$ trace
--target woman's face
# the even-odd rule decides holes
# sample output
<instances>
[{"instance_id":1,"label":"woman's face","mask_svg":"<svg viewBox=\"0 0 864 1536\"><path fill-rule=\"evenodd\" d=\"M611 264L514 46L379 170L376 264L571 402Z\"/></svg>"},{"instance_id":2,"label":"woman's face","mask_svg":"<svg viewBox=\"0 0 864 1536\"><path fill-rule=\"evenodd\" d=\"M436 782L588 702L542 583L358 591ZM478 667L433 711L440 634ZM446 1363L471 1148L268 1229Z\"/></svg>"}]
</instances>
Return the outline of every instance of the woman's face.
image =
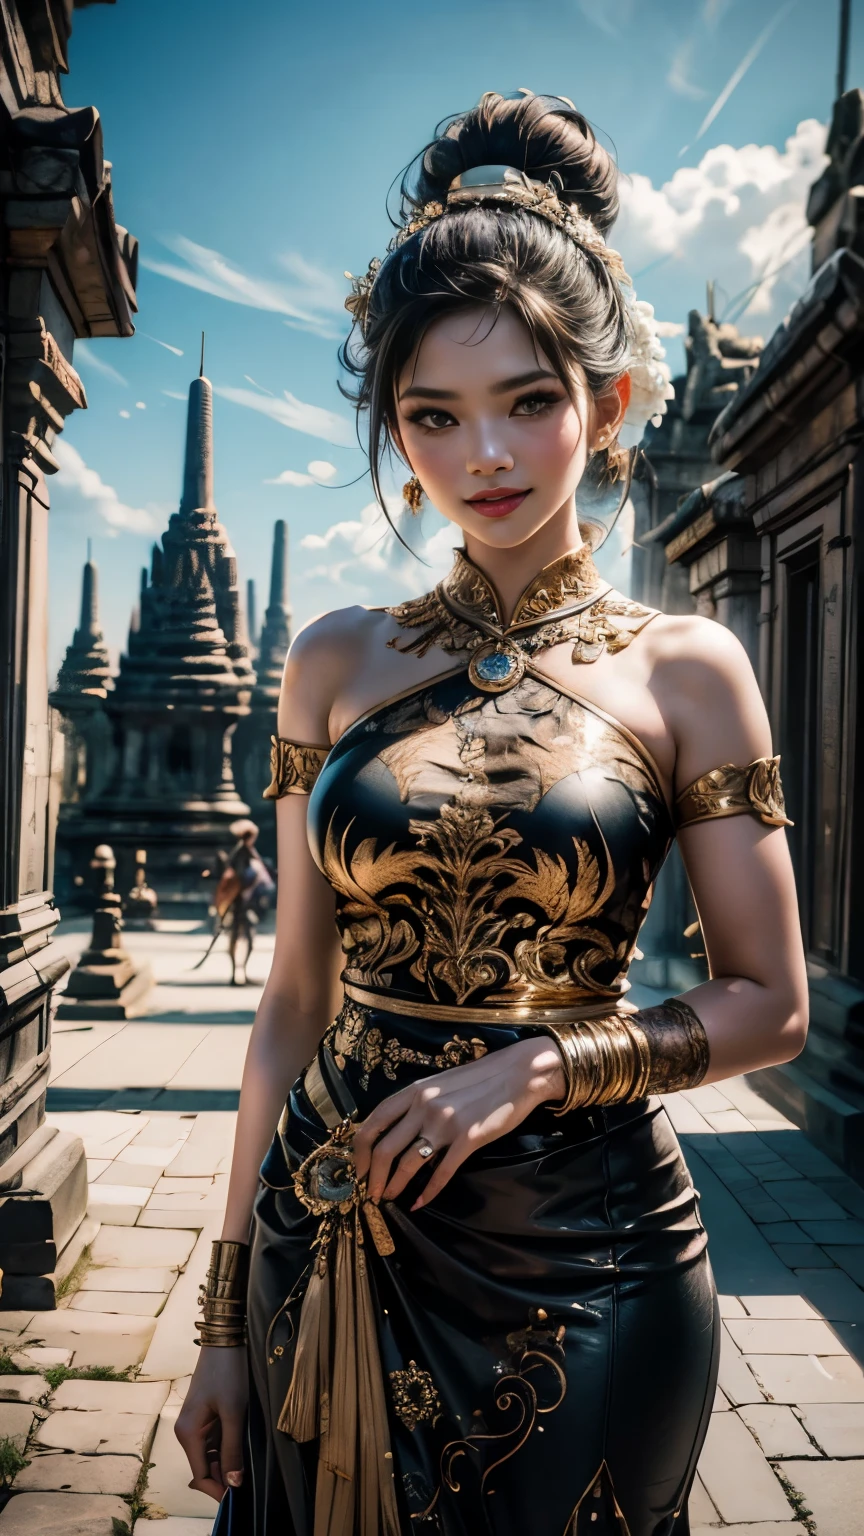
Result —
<instances>
[{"instance_id":1,"label":"woman's face","mask_svg":"<svg viewBox=\"0 0 864 1536\"><path fill-rule=\"evenodd\" d=\"M625 375L599 400L592 399L580 372L575 372L572 398L516 312L505 304L497 315L481 305L453 312L432 323L398 381L397 427L405 457L432 504L468 535L487 545L508 549L527 540L561 509L573 507L575 492L598 437L614 435L629 398L629 375Z\"/></svg>"}]
</instances>

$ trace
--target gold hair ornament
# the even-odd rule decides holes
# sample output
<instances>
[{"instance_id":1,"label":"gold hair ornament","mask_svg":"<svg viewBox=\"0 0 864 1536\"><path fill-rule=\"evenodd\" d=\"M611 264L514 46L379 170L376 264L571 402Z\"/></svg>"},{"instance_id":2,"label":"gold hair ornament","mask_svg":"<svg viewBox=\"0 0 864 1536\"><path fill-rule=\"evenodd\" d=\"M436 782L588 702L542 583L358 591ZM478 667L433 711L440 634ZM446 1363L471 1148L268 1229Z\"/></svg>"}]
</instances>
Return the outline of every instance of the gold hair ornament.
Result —
<instances>
[{"instance_id":1,"label":"gold hair ornament","mask_svg":"<svg viewBox=\"0 0 864 1536\"><path fill-rule=\"evenodd\" d=\"M422 509L422 505L424 492L421 484L416 475L412 475L403 487L403 500L413 516L417 516Z\"/></svg>"},{"instance_id":2,"label":"gold hair ornament","mask_svg":"<svg viewBox=\"0 0 864 1536\"><path fill-rule=\"evenodd\" d=\"M388 254L450 211L465 206L479 206L490 203L522 208L545 219L563 232L579 247L602 261L619 285L630 282L619 253L607 244L592 220L561 200L551 183L533 180L523 171L505 165L487 165L473 168L456 176L451 183L444 203L434 200L415 209L387 246ZM382 259L375 257L370 263L366 273L359 277L344 273L353 287L344 305L365 333L372 290L382 266Z\"/></svg>"}]
</instances>

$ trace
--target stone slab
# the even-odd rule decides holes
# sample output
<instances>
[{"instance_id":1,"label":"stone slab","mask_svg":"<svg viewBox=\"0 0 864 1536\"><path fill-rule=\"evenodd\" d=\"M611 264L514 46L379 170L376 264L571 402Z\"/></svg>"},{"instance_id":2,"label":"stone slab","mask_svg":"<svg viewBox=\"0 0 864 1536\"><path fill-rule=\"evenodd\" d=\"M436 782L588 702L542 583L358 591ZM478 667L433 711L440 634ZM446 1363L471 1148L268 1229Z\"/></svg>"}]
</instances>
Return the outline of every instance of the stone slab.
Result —
<instances>
[{"instance_id":1,"label":"stone slab","mask_svg":"<svg viewBox=\"0 0 864 1536\"><path fill-rule=\"evenodd\" d=\"M803 1229L796 1222L788 1221L760 1224L760 1232L771 1244L805 1242L806 1236Z\"/></svg>"},{"instance_id":2,"label":"stone slab","mask_svg":"<svg viewBox=\"0 0 864 1536\"><path fill-rule=\"evenodd\" d=\"M704 1485L698 1475L694 1479L688 1503L688 1513L691 1524L696 1523L714 1526L715 1531L719 1520L719 1516L707 1493Z\"/></svg>"},{"instance_id":3,"label":"stone slab","mask_svg":"<svg viewBox=\"0 0 864 1536\"><path fill-rule=\"evenodd\" d=\"M184 1118L176 1114L153 1114L136 1134L132 1146L136 1148L147 1147L165 1152L175 1146L177 1142L184 1143L188 1138L196 1123L196 1118L188 1116Z\"/></svg>"},{"instance_id":4,"label":"stone slab","mask_svg":"<svg viewBox=\"0 0 864 1536\"><path fill-rule=\"evenodd\" d=\"M139 1293L148 1292L168 1294L177 1279L177 1270L165 1267L137 1268L124 1268L109 1266L90 1269L83 1278L79 1292L122 1291Z\"/></svg>"},{"instance_id":5,"label":"stone slab","mask_svg":"<svg viewBox=\"0 0 864 1536\"><path fill-rule=\"evenodd\" d=\"M133 1492L141 1472L141 1462L137 1457L126 1455L80 1455L63 1452L35 1455L27 1467L17 1475L15 1486L17 1491L73 1491L80 1494L114 1494L129 1497Z\"/></svg>"},{"instance_id":6,"label":"stone slab","mask_svg":"<svg viewBox=\"0 0 864 1536\"><path fill-rule=\"evenodd\" d=\"M130 1507L117 1496L46 1492L21 1493L16 1489L15 1495L0 1513L0 1536L115 1536L117 1522L128 1524Z\"/></svg>"},{"instance_id":7,"label":"stone slab","mask_svg":"<svg viewBox=\"0 0 864 1536\"><path fill-rule=\"evenodd\" d=\"M153 1231L136 1228L120 1228L104 1226L92 1246L91 1255L95 1266L142 1267L166 1267L179 1270L186 1264L198 1238L197 1231L180 1229Z\"/></svg>"},{"instance_id":8,"label":"stone slab","mask_svg":"<svg viewBox=\"0 0 864 1536\"><path fill-rule=\"evenodd\" d=\"M193 1123L191 1132L183 1147L166 1167L166 1173L178 1177L183 1177L215 1174L226 1169L232 1154L237 1117L236 1112L214 1111L204 1115L199 1115Z\"/></svg>"},{"instance_id":9,"label":"stone slab","mask_svg":"<svg viewBox=\"0 0 864 1536\"><path fill-rule=\"evenodd\" d=\"M858 1284L864 1286L864 1245L837 1246L827 1245L825 1251L835 1264L842 1269Z\"/></svg>"},{"instance_id":10,"label":"stone slab","mask_svg":"<svg viewBox=\"0 0 864 1536\"><path fill-rule=\"evenodd\" d=\"M823 1189L800 1175L797 1179L772 1181L770 1185L770 1194L783 1208L790 1218L801 1223L809 1233L809 1222L820 1226L824 1221L845 1218L845 1212Z\"/></svg>"},{"instance_id":11,"label":"stone slab","mask_svg":"<svg viewBox=\"0 0 864 1536\"><path fill-rule=\"evenodd\" d=\"M87 1158L87 1169L88 1183L92 1184L99 1178L101 1174L111 1167L111 1160L106 1158L99 1159L93 1158Z\"/></svg>"},{"instance_id":12,"label":"stone slab","mask_svg":"<svg viewBox=\"0 0 864 1536\"><path fill-rule=\"evenodd\" d=\"M78 1379L73 1378L63 1382L53 1395L51 1406L57 1410L73 1410L79 1412L109 1413L116 1416L128 1414L158 1415L168 1397L170 1386L169 1382L124 1382Z\"/></svg>"},{"instance_id":13,"label":"stone slab","mask_svg":"<svg viewBox=\"0 0 864 1536\"><path fill-rule=\"evenodd\" d=\"M776 1318L738 1320L730 1319L726 1325L732 1338L744 1355L782 1354L821 1355L846 1354L845 1349L831 1329L824 1321L818 1319Z\"/></svg>"},{"instance_id":14,"label":"stone slab","mask_svg":"<svg viewBox=\"0 0 864 1536\"><path fill-rule=\"evenodd\" d=\"M765 1522L718 1526L716 1522L713 1526L691 1526L691 1536L717 1536L718 1529L722 1531L722 1536L809 1536L806 1527L798 1522L773 1522Z\"/></svg>"},{"instance_id":15,"label":"stone slab","mask_svg":"<svg viewBox=\"0 0 864 1536\"><path fill-rule=\"evenodd\" d=\"M119 1371L140 1363L146 1353L156 1327L156 1319L117 1314L90 1314L63 1308L57 1312L44 1314L39 1318L38 1331L40 1339L49 1345L74 1351L76 1367L111 1366Z\"/></svg>"},{"instance_id":16,"label":"stone slab","mask_svg":"<svg viewBox=\"0 0 864 1536\"><path fill-rule=\"evenodd\" d=\"M765 1456L769 1458L804 1457L818 1457L819 1453L797 1419L790 1406L772 1403L745 1405L738 1410L740 1417L755 1436Z\"/></svg>"},{"instance_id":17,"label":"stone slab","mask_svg":"<svg viewBox=\"0 0 864 1536\"><path fill-rule=\"evenodd\" d=\"M58 1256L52 1278L55 1286L64 1280L72 1271L86 1248L90 1247L99 1231L100 1221L86 1215L72 1237Z\"/></svg>"},{"instance_id":18,"label":"stone slab","mask_svg":"<svg viewBox=\"0 0 864 1536\"><path fill-rule=\"evenodd\" d=\"M129 1412L118 1414L110 1410L62 1410L52 1412L40 1426L34 1438L34 1446L44 1449L74 1452L83 1455L100 1455L135 1456L140 1461L145 1460L152 1444L159 1411L148 1414Z\"/></svg>"},{"instance_id":19,"label":"stone slab","mask_svg":"<svg viewBox=\"0 0 864 1536\"><path fill-rule=\"evenodd\" d=\"M47 1384L40 1374L17 1374L0 1375L0 1402L23 1403L38 1402L40 1398L46 1394Z\"/></svg>"},{"instance_id":20,"label":"stone slab","mask_svg":"<svg viewBox=\"0 0 864 1536\"><path fill-rule=\"evenodd\" d=\"M747 1315L739 1298L734 1296L729 1296L719 1295L718 1299L720 1315L724 1319L732 1317L739 1318L743 1318Z\"/></svg>"},{"instance_id":21,"label":"stone slab","mask_svg":"<svg viewBox=\"0 0 864 1536\"><path fill-rule=\"evenodd\" d=\"M663 1103L672 1126L679 1136L689 1134L706 1135L711 1133L711 1127L695 1106L690 1103L682 1092L677 1092L663 1097Z\"/></svg>"},{"instance_id":22,"label":"stone slab","mask_svg":"<svg viewBox=\"0 0 864 1536\"><path fill-rule=\"evenodd\" d=\"M20 1451L24 1450L34 1419L34 1408L27 1403L4 1401L0 1403L0 1439L8 1439L14 1442Z\"/></svg>"},{"instance_id":23,"label":"stone slab","mask_svg":"<svg viewBox=\"0 0 864 1536\"><path fill-rule=\"evenodd\" d=\"M138 1293L126 1291L121 1292L90 1291L77 1293L70 1302L70 1310L94 1313L113 1313L151 1317L156 1317L163 1307L165 1299L164 1294L149 1292Z\"/></svg>"},{"instance_id":24,"label":"stone slab","mask_svg":"<svg viewBox=\"0 0 864 1536\"><path fill-rule=\"evenodd\" d=\"M721 1347L719 1367L718 1383L724 1394L734 1406L748 1403L758 1403L764 1401L764 1395L757 1381L731 1337L726 1330L724 1325L721 1331Z\"/></svg>"},{"instance_id":25,"label":"stone slab","mask_svg":"<svg viewBox=\"0 0 864 1536\"><path fill-rule=\"evenodd\" d=\"M818 1319L818 1314L802 1295L790 1295L772 1296L768 1295L746 1296L740 1298L742 1305L751 1319Z\"/></svg>"},{"instance_id":26,"label":"stone slab","mask_svg":"<svg viewBox=\"0 0 864 1536\"><path fill-rule=\"evenodd\" d=\"M802 1243L788 1244L774 1244L774 1251L779 1259L791 1269L822 1267L828 1269L833 1267L834 1262L823 1249L815 1244Z\"/></svg>"},{"instance_id":27,"label":"stone slab","mask_svg":"<svg viewBox=\"0 0 864 1536\"><path fill-rule=\"evenodd\" d=\"M831 1461L827 1462L804 1462L786 1469L794 1486L804 1497L813 1515L818 1536L850 1536L854 1532L864 1530L864 1461Z\"/></svg>"},{"instance_id":28,"label":"stone slab","mask_svg":"<svg viewBox=\"0 0 864 1536\"><path fill-rule=\"evenodd\" d=\"M864 1323L864 1292L844 1271L833 1268L829 1270L800 1268L796 1270L803 1292L825 1318L833 1322Z\"/></svg>"},{"instance_id":29,"label":"stone slab","mask_svg":"<svg viewBox=\"0 0 864 1536\"><path fill-rule=\"evenodd\" d=\"M211 1536L213 1517L204 1518L188 1516L170 1516L165 1519L159 1520L139 1519L135 1526L136 1536L169 1536Z\"/></svg>"},{"instance_id":30,"label":"stone slab","mask_svg":"<svg viewBox=\"0 0 864 1536\"><path fill-rule=\"evenodd\" d=\"M701 1197L701 1210L709 1235L709 1251L719 1291L727 1295L798 1293L798 1284L733 1196L698 1151L709 1138L693 1137L687 1139L686 1150L687 1162Z\"/></svg>"},{"instance_id":31,"label":"stone slab","mask_svg":"<svg viewBox=\"0 0 864 1536\"><path fill-rule=\"evenodd\" d=\"M160 1169L158 1165L133 1162L127 1162L124 1157L111 1162L104 1162L97 1176L90 1174L91 1194L94 1183L98 1188L105 1185L120 1185L126 1188L135 1187L140 1188L144 1200L153 1188L160 1176ZM141 1149L149 1152L153 1149Z\"/></svg>"},{"instance_id":32,"label":"stone slab","mask_svg":"<svg viewBox=\"0 0 864 1536\"><path fill-rule=\"evenodd\" d=\"M759 1383L775 1402L792 1404L807 1403L864 1403L864 1373L858 1363L849 1355L833 1355L826 1357L766 1354L747 1357L747 1363Z\"/></svg>"},{"instance_id":33,"label":"stone slab","mask_svg":"<svg viewBox=\"0 0 864 1536\"><path fill-rule=\"evenodd\" d=\"M13 1356L13 1363L23 1370L31 1370L34 1366L41 1370L56 1366L67 1366L71 1364L74 1352L70 1349L58 1347L35 1345L16 1352Z\"/></svg>"},{"instance_id":34,"label":"stone slab","mask_svg":"<svg viewBox=\"0 0 864 1536\"><path fill-rule=\"evenodd\" d=\"M78 1112L50 1111L46 1117L49 1124L61 1130L67 1130L81 1136L87 1157L115 1158L132 1139L139 1136L148 1122L146 1116L128 1114L112 1111L95 1110Z\"/></svg>"},{"instance_id":35,"label":"stone slab","mask_svg":"<svg viewBox=\"0 0 864 1536\"><path fill-rule=\"evenodd\" d=\"M88 1199L88 1214L95 1217L103 1223L114 1226L134 1225L149 1195L149 1189L135 1186L125 1186L110 1184L102 1184L98 1183L90 1185Z\"/></svg>"},{"instance_id":36,"label":"stone slab","mask_svg":"<svg viewBox=\"0 0 864 1536\"><path fill-rule=\"evenodd\" d=\"M188 1487L191 1474L185 1455L173 1431L180 1405L166 1405L161 1414L154 1443L150 1455L151 1464L147 1485L147 1505L155 1513L162 1511L169 1515L202 1517L212 1522L215 1517L214 1501L206 1495Z\"/></svg>"},{"instance_id":37,"label":"stone slab","mask_svg":"<svg viewBox=\"0 0 864 1536\"><path fill-rule=\"evenodd\" d=\"M790 1518L792 1511L782 1487L762 1454L751 1433L736 1413L712 1415L698 1466L699 1474L723 1521L729 1523L759 1520L783 1521Z\"/></svg>"},{"instance_id":38,"label":"stone slab","mask_svg":"<svg viewBox=\"0 0 864 1536\"><path fill-rule=\"evenodd\" d=\"M209 1032L208 1028L189 1024L169 1024L142 1023L126 1025L96 1051L60 1075L55 1082L54 1088L131 1089L166 1085Z\"/></svg>"},{"instance_id":39,"label":"stone slab","mask_svg":"<svg viewBox=\"0 0 864 1536\"><path fill-rule=\"evenodd\" d=\"M714 1130L719 1133L740 1132L744 1133L752 1131L752 1125L740 1111L731 1107L722 1111L716 1112L706 1112L705 1117Z\"/></svg>"},{"instance_id":40,"label":"stone slab","mask_svg":"<svg viewBox=\"0 0 864 1536\"><path fill-rule=\"evenodd\" d=\"M811 1240L823 1246L832 1245L864 1245L864 1223L852 1217L845 1217L842 1212L837 1219L825 1219L801 1220L800 1223Z\"/></svg>"},{"instance_id":41,"label":"stone slab","mask_svg":"<svg viewBox=\"0 0 864 1536\"><path fill-rule=\"evenodd\" d=\"M177 1137L168 1145L156 1144L135 1140L125 1148L118 1162L118 1166L122 1164L123 1168L139 1167L149 1172L155 1170L157 1174L163 1172L180 1152L186 1143L186 1137Z\"/></svg>"},{"instance_id":42,"label":"stone slab","mask_svg":"<svg viewBox=\"0 0 864 1536\"><path fill-rule=\"evenodd\" d=\"M864 1457L864 1403L811 1403L799 1405L797 1410L807 1431L829 1458Z\"/></svg>"},{"instance_id":43,"label":"stone slab","mask_svg":"<svg viewBox=\"0 0 864 1536\"><path fill-rule=\"evenodd\" d=\"M221 1090L239 1088L241 1081L251 1033L251 1024L222 1024L194 1049L178 1069L167 1080L166 1086L173 1090L188 1089Z\"/></svg>"}]
</instances>

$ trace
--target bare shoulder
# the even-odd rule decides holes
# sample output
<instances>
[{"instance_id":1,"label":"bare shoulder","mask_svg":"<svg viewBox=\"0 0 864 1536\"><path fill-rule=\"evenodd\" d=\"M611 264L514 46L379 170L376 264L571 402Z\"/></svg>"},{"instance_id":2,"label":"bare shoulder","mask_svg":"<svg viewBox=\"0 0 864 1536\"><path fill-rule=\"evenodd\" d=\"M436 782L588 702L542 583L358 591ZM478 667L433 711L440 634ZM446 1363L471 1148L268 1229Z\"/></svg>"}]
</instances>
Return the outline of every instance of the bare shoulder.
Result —
<instances>
[{"instance_id":1,"label":"bare shoulder","mask_svg":"<svg viewBox=\"0 0 864 1536\"><path fill-rule=\"evenodd\" d=\"M278 724L280 734L300 742L323 745L328 743L328 722L333 703L367 662L386 616L358 604L327 612L311 620L295 635L286 659L280 694Z\"/></svg>"},{"instance_id":2,"label":"bare shoulder","mask_svg":"<svg viewBox=\"0 0 864 1536\"><path fill-rule=\"evenodd\" d=\"M645 637L651 676L650 686L676 745L676 784L679 789L711 769L727 762L744 764L771 752L770 729L762 696L747 652L734 634L718 621L696 615L660 615L646 628Z\"/></svg>"}]
</instances>

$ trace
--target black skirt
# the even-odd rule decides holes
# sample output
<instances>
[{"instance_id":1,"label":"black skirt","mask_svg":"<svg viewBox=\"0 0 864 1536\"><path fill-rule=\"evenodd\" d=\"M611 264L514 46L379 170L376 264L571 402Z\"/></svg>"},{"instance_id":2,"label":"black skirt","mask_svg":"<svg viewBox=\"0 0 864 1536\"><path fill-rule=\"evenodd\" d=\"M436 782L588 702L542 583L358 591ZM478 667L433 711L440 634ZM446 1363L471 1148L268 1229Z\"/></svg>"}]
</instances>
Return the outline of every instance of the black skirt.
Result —
<instances>
[{"instance_id":1,"label":"black skirt","mask_svg":"<svg viewBox=\"0 0 864 1536\"><path fill-rule=\"evenodd\" d=\"M429 1207L409 1212L428 1172L424 1169L396 1201L382 1205L395 1251L383 1258L367 1244L400 1527L419 1536L527 1536L688 1536L687 1501L714 1398L719 1347L716 1295L696 1193L666 1112L657 1098L607 1109L579 1110L563 1118L539 1109L514 1132L473 1154ZM254 1223L248 1323L251 1388L247 1466L242 1493L221 1511L216 1531L233 1536L314 1536L317 1443L297 1443L277 1427L291 1381L299 1318L319 1222L294 1195L292 1175L301 1160L329 1134L305 1093L301 1077L290 1094L286 1136L277 1135L263 1167ZM406 1056L428 1054L437 1034L428 1023L387 1013L372 1020L402 1045L402 1065L391 1076L345 1061L345 1078L362 1115L413 1075ZM518 1029L471 1027L493 1050L519 1037Z\"/></svg>"}]
</instances>

